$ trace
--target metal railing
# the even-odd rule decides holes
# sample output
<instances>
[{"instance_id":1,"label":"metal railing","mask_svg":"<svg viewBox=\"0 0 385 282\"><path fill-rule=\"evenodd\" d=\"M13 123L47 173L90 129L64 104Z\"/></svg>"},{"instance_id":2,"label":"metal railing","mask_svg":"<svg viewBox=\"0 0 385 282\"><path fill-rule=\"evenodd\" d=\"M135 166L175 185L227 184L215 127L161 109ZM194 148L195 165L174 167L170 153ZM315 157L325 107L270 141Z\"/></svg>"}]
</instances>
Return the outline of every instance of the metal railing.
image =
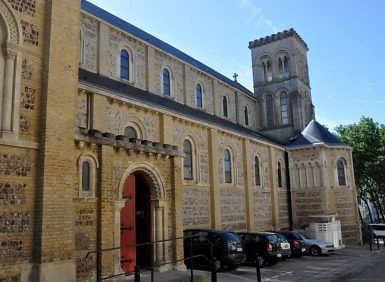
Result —
<instances>
[{"instance_id":1,"label":"metal railing","mask_svg":"<svg viewBox=\"0 0 385 282\"><path fill-rule=\"evenodd\" d=\"M140 274L141 270L150 270L151 274L151 282L155 281L154 280L154 245L157 244L172 241L183 240L190 239L190 257L185 257L182 259L170 261L162 263L157 263L156 266L158 267L182 261L186 261L190 260L190 281L193 281L194 270L194 266L193 259L201 257L208 262L211 267L212 278L212 282L216 282L216 261L213 255L213 243L206 239L210 244L210 252L211 258L208 258L202 254L193 255L193 243L192 241L194 237L200 237L200 235L191 235L193 236L176 237L168 239L154 241L143 243L126 245L87 252L87 253L84 259L86 260L90 255L95 254L100 256L101 253L118 250L125 248L129 248L145 246L150 246L151 260L150 267L140 268L140 266L135 267L134 272L123 272L121 273L103 277L101 277L101 263L97 263L96 270L96 281L98 282L112 278L125 275L134 275L135 281L140 281Z\"/></svg>"}]
</instances>

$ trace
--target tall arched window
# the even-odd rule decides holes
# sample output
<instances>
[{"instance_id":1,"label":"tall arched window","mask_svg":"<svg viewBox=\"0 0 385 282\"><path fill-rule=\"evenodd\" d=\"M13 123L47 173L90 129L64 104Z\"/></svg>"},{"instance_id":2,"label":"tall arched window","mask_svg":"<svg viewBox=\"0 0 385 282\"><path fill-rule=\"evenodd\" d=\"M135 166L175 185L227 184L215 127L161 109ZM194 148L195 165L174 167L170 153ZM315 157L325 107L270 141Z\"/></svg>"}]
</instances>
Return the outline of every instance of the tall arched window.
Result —
<instances>
[{"instance_id":1,"label":"tall arched window","mask_svg":"<svg viewBox=\"0 0 385 282\"><path fill-rule=\"evenodd\" d=\"M202 86L198 83L196 86L196 104L198 108L203 108L202 90Z\"/></svg>"},{"instance_id":2,"label":"tall arched window","mask_svg":"<svg viewBox=\"0 0 385 282\"><path fill-rule=\"evenodd\" d=\"M279 161L278 164L277 174L278 178L278 187L282 187L282 178L281 169L281 165Z\"/></svg>"},{"instance_id":3,"label":"tall arched window","mask_svg":"<svg viewBox=\"0 0 385 282\"><path fill-rule=\"evenodd\" d=\"M262 65L264 73L264 78L266 82L268 81L272 81L272 69L270 60L267 60L263 62Z\"/></svg>"},{"instance_id":4,"label":"tall arched window","mask_svg":"<svg viewBox=\"0 0 385 282\"><path fill-rule=\"evenodd\" d=\"M231 183L232 181L232 172L231 159L231 155L229 150L227 149L225 149L224 154L224 165L225 179L225 183Z\"/></svg>"},{"instance_id":5,"label":"tall arched window","mask_svg":"<svg viewBox=\"0 0 385 282\"><path fill-rule=\"evenodd\" d=\"M344 161L343 160L339 160L337 163L338 182L338 185L341 186L346 186L345 169L344 165Z\"/></svg>"},{"instance_id":6,"label":"tall arched window","mask_svg":"<svg viewBox=\"0 0 385 282\"><path fill-rule=\"evenodd\" d=\"M274 114L273 103L273 99L271 95L268 95L266 98L266 107L267 123L267 127L272 128L270 127L274 127Z\"/></svg>"},{"instance_id":7,"label":"tall arched window","mask_svg":"<svg viewBox=\"0 0 385 282\"><path fill-rule=\"evenodd\" d=\"M84 161L82 164L82 191L90 191L90 164L88 161Z\"/></svg>"},{"instance_id":8,"label":"tall arched window","mask_svg":"<svg viewBox=\"0 0 385 282\"><path fill-rule=\"evenodd\" d=\"M138 139L137 138L137 133L134 127L128 126L130 127L126 127L124 130L124 136L125 136L131 139L132 138Z\"/></svg>"},{"instance_id":9,"label":"tall arched window","mask_svg":"<svg viewBox=\"0 0 385 282\"><path fill-rule=\"evenodd\" d=\"M129 55L127 51L123 49L122 51L121 49L120 60L120 77L124 79L129 80Z\"/></svg>"},{"instance_id":10,"label":"tall arched window","mask_svg":"<svg viewBox=\"0 0 385 282\"><path fill-rule=\"evenodd\" d=\"M170 74L169 70L165 68L163 71L163 94L167 96L170 96L171 92L170 79Z\"/></svg>"},{"instance_id":11,"label":"tall arched window","mask_svg":"<svg viewBox=\"0 0 385 282\"><path fill-rule=\"evenodd\" d=\"M254 168L255 184L258 186L260 186L260 172L259 163L259 159L256 155L255 157Z\"/></svg>"},{"instance_id":12,"label":"tall arched window","mask_svg":"<svg viewBox=\"0 0 385 282\"><path fill-rule=\"evenodd\" d=\"M224 117L228 117L228 108L227 97L225 96L223 96L222 105L223 103L223 115Z\"/></svg>"},{"instance_id":13,"label":"tall arched window","mask_svg":"<svg viewBox=\"0 0 385 282\"><path fill-rule=\"evenodd\" d=\"M190 141L188 140L184 140L183 146L184 158L183 165L184 163L184 179L193 179L193 167L192 150L192 146Z\"/></svg>"},{"instance_id":14,"label":"tall arched window","mask_svg":"<svg viewBox=\"0 0 385 282\"><path fill-rule=\"evenodd\" d=\"M248 109L246 105L244 108L244 119L245 125L249 125L249 124Z\"/></svg>"},{"instance_id":15,"label":"tall arched window","mask_svg":"<svg viewBox=\"0 0 385 282\"><path fill-rule=\"evenodd\" d=\"M289 123L288 114L288 99L287 94L283 92L282 94L281 92L280 99L281 117L281 119L282 125L286 125Z\"/></svg>"}]
</instances>

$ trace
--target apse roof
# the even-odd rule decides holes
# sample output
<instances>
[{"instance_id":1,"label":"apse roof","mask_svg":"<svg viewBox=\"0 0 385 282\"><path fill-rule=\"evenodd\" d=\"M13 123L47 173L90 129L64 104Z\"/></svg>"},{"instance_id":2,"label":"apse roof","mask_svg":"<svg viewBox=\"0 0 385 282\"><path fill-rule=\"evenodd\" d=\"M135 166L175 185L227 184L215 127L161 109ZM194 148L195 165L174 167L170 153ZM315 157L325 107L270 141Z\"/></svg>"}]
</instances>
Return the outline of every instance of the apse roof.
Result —
<instances>
[{"instance_id":1,"label":"apse roof","mask_svg":"<svg viewBox=\"0 0 385 282\"><path fill-rule=\"evenodd\" d=\"M253 92L252 92L237 82L232 80L197 60L186 54L178 49L163 41L127 22L108 12L89 2L85 0L82 0L81 5L82 10L89 13L98 18L99 18L108 23L127 32L140 39L187 63L197 68L202 71L207 73L246 94L253 97Z\"/></svg>"},{"instance_id":2,"label":"apse roof","mask_svg":"<svg viewBox=\"0 0 385 282\"><path fill-rule=\"evenodd\" d=\"M324 144L338 146L349 146L339 140L335 135L329 132L326 128L316 121L312 120L301 133L300 135L295 138L293 143L289 145L289 147L296 146L314 145L319 144Z\"/></svg>"}]
</instances>

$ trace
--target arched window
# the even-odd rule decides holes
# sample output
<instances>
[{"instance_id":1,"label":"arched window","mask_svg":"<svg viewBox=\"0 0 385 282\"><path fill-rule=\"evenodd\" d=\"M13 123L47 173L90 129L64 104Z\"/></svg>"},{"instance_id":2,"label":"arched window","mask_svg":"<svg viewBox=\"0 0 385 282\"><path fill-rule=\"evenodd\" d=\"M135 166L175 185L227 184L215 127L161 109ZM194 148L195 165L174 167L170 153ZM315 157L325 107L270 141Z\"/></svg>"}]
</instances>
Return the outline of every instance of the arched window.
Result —
<instances>
[{"instance_id":1,"label":"arched window","mask_svg":"<svg viewBox=\"0 0 385 282\"><path fill-rule=\"evenodd\" d=\"M256 155L255 157L254 168L255 184L258 186L260 186L260 172L259 163L259 159Z\"/></svg>"},{"instance_id":2,"label":"arched window","mask_svg":"<svg viewBox=\"0 0 385 282\"><path fill-rule=\"evenodd\" d=\"M203 108L202 90L202 86L198 83L196 86L196 104L198 108Z\"/></svg>"},{"instance_id":3,"label":"arched window","mask_svg":"<svg viewBox=\"0 0 385 282\"><path fill-rule=\"evenodd\" d=\"M120 77L124 79L129 80L129 54L125 49L121 50L120 59Z\"/></svg>"},{"instance_id":4,"label":"arched window","mask_svg":"<svg viewBox=\"0 0 385 282\"><path fill-rule=\"evenodd\" d=\"M84 161L82 164L82 191L90 191L90 164L88 161Z\"/></svg>"},{"instance_id":5,"label":"arched window","mask_svg":"<svg viewBox=\"0 0 385 282\"><path fill-rule=\"evenodd\" d=\"M78 165L78 189L80 198L94 198L95 196L97 177L97 170L99 166L97 159L92 156L88 154L84 154L79 157L77 167Z\"/></svg>"},{"instance_id":6,"label":"arched window","mask_svg":"<svg viewBox=\"0 0 385 282\"><path fill-rule=\"evenodd\" d=\"M279 57L278 62L278 69L279 73L283 73L284 72L284 68L283 61L281 57Z\"/></svg>"},{"instance_id":7,"label":"arched window","mask_svg":"<svg viewBox=\"0 0 385 282\"><path fill-rule=\"evenodd\" d=\"M279 161L278 164L277 174L278 178L278 187L282 187L282 178L281 169L281 165Z\"/></svg>"},{"instance_id":8,"label":"arched window","mask_svg":"<svg viewBox=\"0 0 385 282\"><path fill-rule=\"evenodd\" d=\"M273 103L273 99L271 95L268 95L266 98L266 107L267 123L267 127L272 128L270 127L274 127L274 114Z\"/></svg>"},{"instance_id":9,"label":"arched window","mask_svg":"<svg viewBox=\"0 0 385 282\"><path fill-rule=\"evenodd\" d=\"M129 139L133 138L137 139L137 133L134 127L129 126L125 128L124 131L124 136L128 137Z\"/></svg>"},{"instance_id":10,"label":"arched window","mask_svg":"<svg viewBox=\"0 0 385 282\"><path fill-rule=\"evenodd\" d=\"M289 123L288 114L288 99L287 94L283 92L282 94L281 92L280 99L281 117L281 119L282 125L286 125Z\"/></svg>"},{"instance_id":11,"label":"arched window","mask_svg":"<svg viewBox=\"0 0 385 282\"><path fill-rule=\"evenodd\" d=\"M223 115L224 117L228 117L228 110L227 97L225 96L223 96L223 101L222 99L223 107Z\"/></svg>"},{"instance_id":12,"label":"arched window","mask_svg":"<svg viewBox=\"0 0 385 282\"><path fill-rule=\"evenodd\" d=\"M244 108L244 119L245 125L249 125L249 124L248 109L246 105Z\"/></svg>"},{"instance_id":13,"label":"arched window","mask_svg":"<svg viewBox=\"0 0 385 282\"><path fill-rule=\"evenodd\" d=\"M341 186L346 186L345 169L344 165L344 161L343 160L339 160L337 163L338 182L338 185Z\"/></svg>"},{"instance_id":14,"label":"arched window","mask_svg":"<svg viewBox=\"0 0 385 282\"><path fill-rule=\"evenodd\" d=\"M288 62L288 58L289 57L285 56L283 58L283 70L284 72L288 72L289 71Z\"/></svg>"},{"instance_id":15,"label":"arched window","mask_svg":"<svg viewBox=\"0 0 385 282\"><path fill-rule=\"evenodd\" d=\"M225 149L224 154L224 165L225 179L225 183L231 183L232 181L232 172L231 159L231 155L229 150L227 149Z\"/></svg>"},{"instance_id":16,"label":"arched window","mask_svg":"<svg viewBox=\"0 0 385 282\"><path fill-rule=\"evenodd\" d=\"M193 179L193 167L192 150L192 146L190 141L188 140L184 140L183 146L184 158L183 165L184 163L184 179Z\"/></svg>"},{"instance_id":17,"label":"arched window","mask_svg":"<svg viewBox=\"0 0 385 282\"><path fill-rule=\"evenodd\" d=\"M170 79L170 74L169 70L165 68L163 71L163 94L167 96L170 96L171 92Z\"/></svg>"},{"instance_id":18,"label":"arched window","mask_svg":"<svg viewBox=\"0 0 385 282\"><path fill-rule=\"evenodd\" d=\"M271 81L272 81L272 69L270 60L267 60L263 62L262 65L264 73L264 78L266 82Z\"/></svg>"}]
</instances>

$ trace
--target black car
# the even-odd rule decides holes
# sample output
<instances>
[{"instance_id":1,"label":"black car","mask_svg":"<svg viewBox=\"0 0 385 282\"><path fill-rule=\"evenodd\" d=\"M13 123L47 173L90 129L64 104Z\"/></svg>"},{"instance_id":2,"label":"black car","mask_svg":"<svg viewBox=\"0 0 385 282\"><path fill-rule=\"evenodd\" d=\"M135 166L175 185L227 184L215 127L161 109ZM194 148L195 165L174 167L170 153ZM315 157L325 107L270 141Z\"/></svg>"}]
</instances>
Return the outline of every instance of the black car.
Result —
<instances>
[{"instance_id":1,"label":"black car","mask_svg":"<svg viewBox=\"0 0 385 282\"><path fill-rule=\"evenodd\" d=\"M266 264L275 265L282 256L280 244L277 238L273 233L265 232L240 232L236 234L238 234L242 240L243 244L244 251L246 256L246 262L250 262L256 265L257 261L256 253L258 255L258 262L261 267Z\"/></svg>"},{"instance_id":2,"label":"black car","mask_svg":"<svg viewBox=\"0 0 385 282\"><path fill-rule=\"evenodd\" d=\"M216 269L223 269L225 266L229 268L237 268L244 260L244 255L241 241L239 237L232 232L210 229L188 229L184 231L184 254L185 262L188 267L191 266L191 262L190 257L198 255L203 255L204 257L201 256L193 259L193 264L200 266L211 266L212 257L216 259Z\"/></svg>"},{"instance_id":3,"label":"black car","mask_svg":"<svg viewBox=\"0 0 385 282\"><path fill-rule=\"evenodd\" d=\"M281 248L282 259L288 258L291 257L292 253L290 244L285 236L277 231L269 231L267 232L271 232L275 235L276 235L280 244Z\"/></svg>"},{"instance_id":4,"label":"black car","mask_svg":"<svg viewBox=\"0 0 385 282\"><path fill-rule=\"evenodd\" d=\"M306 251L304 240L296 233L292 231L288 231L284 230L286 231L279 231L280 234L284 235L290 244L292 255L294 257L299 257L303 255Z\"/></svg>"}]
</instances>

